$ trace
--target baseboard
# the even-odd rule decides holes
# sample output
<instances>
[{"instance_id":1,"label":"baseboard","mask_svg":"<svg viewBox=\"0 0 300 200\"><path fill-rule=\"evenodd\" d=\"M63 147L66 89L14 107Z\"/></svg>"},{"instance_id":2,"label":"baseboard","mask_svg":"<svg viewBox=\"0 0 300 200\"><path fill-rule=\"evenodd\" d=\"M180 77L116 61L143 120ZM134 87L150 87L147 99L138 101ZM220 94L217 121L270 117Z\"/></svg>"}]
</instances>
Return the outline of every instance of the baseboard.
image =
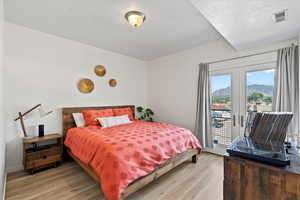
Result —
<instances>
[{"instance_id":1,"label":"baseboard","mask_svg":"<svg viewBox=\"0 0 300 200\"><path fill-rule=\"evenodd\" d=\"M11 165L6 167L6 172L9 173L15 172L23 170L23 165L22 164L20 165L13 165L15 166Z\"/></svg>"},{"instance_id":2,"label":"baseboard","mask_svg":"<svg viewBox=\"0 0 300 200\"><path fill-rule=\"evenodd\" d=\"M7 179L7 174L6 172L4 176L3 189L3 200L5 200L6 187Z\"/></svg>"}]
</instances>

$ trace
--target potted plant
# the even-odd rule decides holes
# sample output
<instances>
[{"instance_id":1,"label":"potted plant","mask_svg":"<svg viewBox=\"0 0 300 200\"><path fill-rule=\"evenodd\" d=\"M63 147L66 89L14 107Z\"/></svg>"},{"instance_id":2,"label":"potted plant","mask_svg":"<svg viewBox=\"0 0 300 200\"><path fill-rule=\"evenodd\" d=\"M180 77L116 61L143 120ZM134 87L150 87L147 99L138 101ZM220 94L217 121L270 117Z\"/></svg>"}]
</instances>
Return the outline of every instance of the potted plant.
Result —
<instances>
[{"instance_id":1,"label":"potted plant","mask_svg":"<svg viewBox=\"0 0 300 200\"><path fill-rule=\"evenodd\" d=\"M151 117L155 114L154 113L150 108L144 108L140 106L138 108L137 106L137 111L140 115L141 116L137 119L149 122L153 122L153 118Z\"/></svg>"}]
</instances>

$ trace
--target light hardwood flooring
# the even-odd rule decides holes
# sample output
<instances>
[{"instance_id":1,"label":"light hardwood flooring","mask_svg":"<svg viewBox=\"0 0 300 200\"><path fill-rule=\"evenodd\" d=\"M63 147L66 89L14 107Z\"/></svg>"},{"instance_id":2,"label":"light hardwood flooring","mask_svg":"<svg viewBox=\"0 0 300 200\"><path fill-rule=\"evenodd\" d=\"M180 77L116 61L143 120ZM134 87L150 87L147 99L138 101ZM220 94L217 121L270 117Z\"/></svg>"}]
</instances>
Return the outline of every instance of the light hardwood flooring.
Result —
<instances>
[{"instance_id":1,"label":"light hardwood flooring","mask_svg":"<svg viewBox=\"0 0 300 200\"><path fill-rule=\"evenodd\" d=\"M163 176L127 198L127 200L215 200L222 200L223 186L223 157L217 156L207 153L202 153L199 157L197 164L190 162L184 163ZM7 179L6 196L6 200L97 200L105 200L98 184L91 179L75 162L67 162L56 168L50 169L31 175L24 172L9 174Z\"/></svg>"}]
</instances>

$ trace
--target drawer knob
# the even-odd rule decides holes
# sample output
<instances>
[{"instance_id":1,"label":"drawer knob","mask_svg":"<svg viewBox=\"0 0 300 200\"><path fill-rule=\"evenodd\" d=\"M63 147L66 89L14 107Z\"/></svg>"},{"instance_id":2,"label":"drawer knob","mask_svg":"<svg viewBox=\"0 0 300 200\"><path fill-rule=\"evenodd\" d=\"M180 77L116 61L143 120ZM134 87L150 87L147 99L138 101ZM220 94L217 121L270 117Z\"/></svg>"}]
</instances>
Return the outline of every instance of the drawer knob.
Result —
<instances>
[{"instance_id":1,"label":"drawer knob","mask_svg":"<svg viewBox=\"0 0 300 200\"><path fill-rule=\"evenodd\" d=\"M45 155L44 154L43 159L46 159L48 157Z\"/></svg>"}]
</instances>

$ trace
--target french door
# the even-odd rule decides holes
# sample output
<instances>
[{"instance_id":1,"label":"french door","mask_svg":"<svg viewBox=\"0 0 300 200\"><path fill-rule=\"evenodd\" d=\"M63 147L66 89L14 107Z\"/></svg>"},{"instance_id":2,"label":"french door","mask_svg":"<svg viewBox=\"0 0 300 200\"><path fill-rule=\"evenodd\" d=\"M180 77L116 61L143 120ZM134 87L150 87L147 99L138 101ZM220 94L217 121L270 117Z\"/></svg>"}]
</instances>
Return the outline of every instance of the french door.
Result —
<instances>
[{"instance_id":1,"label":"french door","mask_svg":"<svg viewBox=\"0 0 300 200\"><path fill-rule=\"evenodd\" d=\"M235 138L244 134L245 126L245 122L247 118L247 112L251 110L264 111L272 111L272 105L275 70L275 63L271 63L263 64L244 67L211 71L210 74L210 88L211 92L210 101L211 125L213 146L224 147L228 146Z\"/></svg>"}]
</instances>

